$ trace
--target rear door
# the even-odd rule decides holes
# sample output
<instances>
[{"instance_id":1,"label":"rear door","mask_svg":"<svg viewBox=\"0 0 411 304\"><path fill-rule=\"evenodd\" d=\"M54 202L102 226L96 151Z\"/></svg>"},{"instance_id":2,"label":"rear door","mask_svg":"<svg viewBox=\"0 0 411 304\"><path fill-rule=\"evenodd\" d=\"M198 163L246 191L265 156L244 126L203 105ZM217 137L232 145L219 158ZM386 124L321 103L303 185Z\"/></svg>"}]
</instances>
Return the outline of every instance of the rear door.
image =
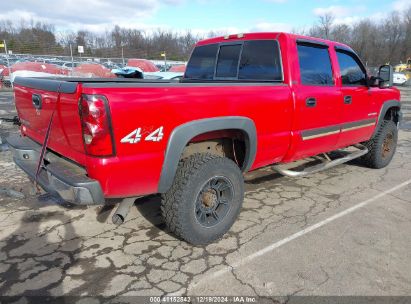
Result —
<instances>
[{"instance_id":1,"label":"rear door","mask_svg":"<svg viewBox=\"0 0 411 304\"><path fill-rule=\"evenodd\" d=\"M298 84L293 86L295 91L296 109L296 118L294 124L294 130L300 134L300 136L296 136L293 159L315 155L324 152L332 150L336 146L339 134L339 125L341 118L341 92L336 84L329 47L327 44L313 41L303 41L297 40L298 63L299 65L300 79Z\"/></svg>"},{"instance_id":2,"label":"rear door","mask_svg":"<svg viewBox=\"0 0 411 304\"><path fill-rule=\"evenodd\" d=\"M367 78L365 69L357 55L350 50L339 47L336 47L336 54L339 67L342 98L341 102L342 106L341 133L338 142L338 147L348 146L352 144L367 140L372 134L378 113L370 111L372 107L371 102L371 91L367 85Z\"/></svg>"}]
</instances>

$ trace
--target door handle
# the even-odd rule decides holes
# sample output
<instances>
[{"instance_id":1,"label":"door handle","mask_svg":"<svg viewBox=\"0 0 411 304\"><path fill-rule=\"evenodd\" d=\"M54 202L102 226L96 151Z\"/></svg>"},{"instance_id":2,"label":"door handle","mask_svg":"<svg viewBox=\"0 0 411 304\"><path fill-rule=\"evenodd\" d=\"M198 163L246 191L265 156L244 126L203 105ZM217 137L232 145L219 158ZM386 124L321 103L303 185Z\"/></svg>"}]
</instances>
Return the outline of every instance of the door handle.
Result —
<instances>
[{"instance_id":1,"label":"door handle","mask_svg":"<svg viewBox=\"0 0 411 304\"><path fill-rule=\"evenodd\" d=\"M315 107L317 103L317 102L316 98L312 97L310 97L306 99L306 106L309 107Z\"/></svg>"},{"instance_id":2,"label":"door handle","mask_svg":"<svg viewBox=\"0 0 411 304\"><path fill-rule=\"evenodd\" d=\"M352 102L352 96L346 95L348 96L344 96L344 104L351 104Z\"/></svg>"}]
</instances>

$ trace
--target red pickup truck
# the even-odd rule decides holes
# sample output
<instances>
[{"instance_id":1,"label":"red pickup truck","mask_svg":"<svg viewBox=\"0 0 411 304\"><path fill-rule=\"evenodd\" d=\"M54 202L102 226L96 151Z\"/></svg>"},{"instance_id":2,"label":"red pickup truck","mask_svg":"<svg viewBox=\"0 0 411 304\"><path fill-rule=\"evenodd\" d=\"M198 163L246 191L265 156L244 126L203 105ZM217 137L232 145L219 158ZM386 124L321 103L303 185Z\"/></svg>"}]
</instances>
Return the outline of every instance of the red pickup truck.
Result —
<instances>
[{"instance_id":1,"label":"red pickup truck","mask_svg":"<svg viewBox=\"0 0 411 304\"><path fill-rule=\"evenodd\" d=\"M382 168L390 162L396 149L398 125L401 119L400 92L392 86L392 67L381 66L378 77L368 77L365 66L351 48L340 43L285 33L253 33L226 36L200 41L194 48L183 79L179 82L154 80L53 78L16 78L14 91L16 105L21 124L21 136L8 138L8 142L14 153L14 161L40 186L47 191L75 204L104 204L115 198L124 198L112 219L118 223L123 221L133 200L127 199L157 193L162 195L161 210L168 229L187 241L196 244L209 243L219 238L230 228L240 211L244 197L243 173L272 164L279 173L291 176L301 176L331 167L358 157L369 167ZM316 155L322 162L299 171L284 167L287 163ZM342 150L337 153L326 154L336 150Z\"/></svg>"}]
</instances>

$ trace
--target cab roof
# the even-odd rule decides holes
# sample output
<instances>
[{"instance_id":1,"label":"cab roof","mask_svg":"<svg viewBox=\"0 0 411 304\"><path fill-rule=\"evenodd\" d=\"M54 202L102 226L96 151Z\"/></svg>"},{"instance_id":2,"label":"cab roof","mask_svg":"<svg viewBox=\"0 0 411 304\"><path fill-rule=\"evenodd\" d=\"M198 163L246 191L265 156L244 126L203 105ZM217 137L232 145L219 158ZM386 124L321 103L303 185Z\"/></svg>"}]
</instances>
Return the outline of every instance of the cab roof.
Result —
<instances>
[{"instance_id":1,"label":"cab roof","mask_svg":"<svg viewBox=\"0 0 411 304\"><path fill-rule=\"evenodd\" d=\"M340 47L352 50L352 48L345 44L329 40L313 37L295 34L282 32L260 32L256 33L245 33L222 36L212 38L199 41L196 46L216 43L236 41L242 41L264 39L277 39L281 36L285 36L286 38L296 40L300 39L303 40L307 40L324 44L324 43L330 46L340 46Z\"/></svg>"}]
</instances>

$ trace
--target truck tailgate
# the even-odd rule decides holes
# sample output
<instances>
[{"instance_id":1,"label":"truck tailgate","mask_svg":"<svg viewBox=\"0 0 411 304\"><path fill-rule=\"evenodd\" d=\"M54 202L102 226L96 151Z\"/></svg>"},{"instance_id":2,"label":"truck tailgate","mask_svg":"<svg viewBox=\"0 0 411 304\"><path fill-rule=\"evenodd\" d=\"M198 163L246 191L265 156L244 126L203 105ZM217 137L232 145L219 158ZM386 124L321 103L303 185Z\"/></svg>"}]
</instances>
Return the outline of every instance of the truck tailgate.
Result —
<instances>
[{"instance_id":1,"label":"truck tailgate","mask_svg":"<svg viewBox=\"0 0 411 304\"><path fill-rule=\"evenodd\" d=\"M75 82L71 82L51 79L37 78L21 78L17 77L14 84L15 100L17 111L22 124L22 133L37 142L43 144L45 136L53 111L55 111L48 143L48 148L80 164L85 165L85 153L82 138L82 134L80 118L78 110L78 102L81 90L79 85Z\"/></svg>"}]
</instances>

